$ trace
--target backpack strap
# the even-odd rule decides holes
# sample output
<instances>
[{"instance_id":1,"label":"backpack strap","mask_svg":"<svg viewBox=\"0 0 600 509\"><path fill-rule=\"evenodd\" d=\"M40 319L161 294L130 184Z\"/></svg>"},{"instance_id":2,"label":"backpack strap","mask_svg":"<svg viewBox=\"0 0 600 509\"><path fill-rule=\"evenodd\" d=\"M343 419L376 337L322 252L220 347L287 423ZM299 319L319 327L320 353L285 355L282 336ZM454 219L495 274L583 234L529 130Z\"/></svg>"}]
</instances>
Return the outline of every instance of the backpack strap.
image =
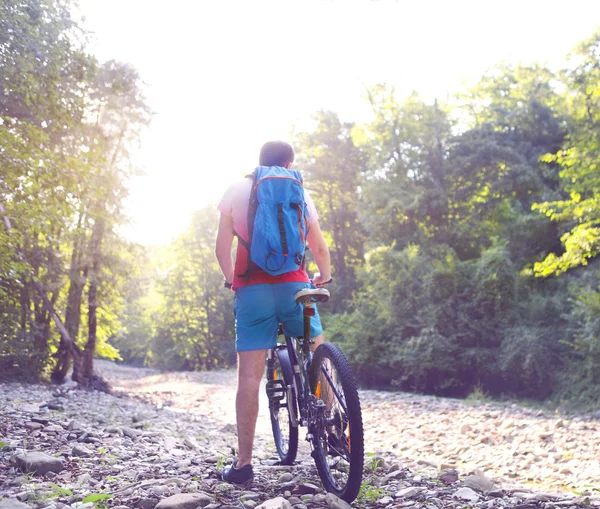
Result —
<instances>
[{"instance_id":1,"label":"backpack strap","mask_svg":"<svg viewBox=\"0 0 600 509\"><path fill-rule=\"evenodd\" d=\"M248 241L244 240L234 229L234 235L238 237L238 241L244 246L247 252L247 262L246 271L238 276L245 278L247 282L251 272L256 270L251 267L252 263L250 257L252 234L253 236L254 221L256 214L258 202L257 203L256 191L257 169L256 169L250 174L244 176L252 181L248 207L247 221L248 237Z\"/></svg>"},{"instance_id":2,"label":"backpack strap","mask_svg":"<svg viewBox=\"0 0 600 509\"><path fill-rule=\"evenodd\" d=\"M281 266L277 268L271 270L278 271L285 265L289 250L285 228L283 214L283 205L278 203L277 208L277 219L280 235L282 249L282 253L284 257L284 261L282 262ZM268 268L268 261L272 254L276 253L272 250L267 256L265 263Z\"/></svg>"}]
</instances>

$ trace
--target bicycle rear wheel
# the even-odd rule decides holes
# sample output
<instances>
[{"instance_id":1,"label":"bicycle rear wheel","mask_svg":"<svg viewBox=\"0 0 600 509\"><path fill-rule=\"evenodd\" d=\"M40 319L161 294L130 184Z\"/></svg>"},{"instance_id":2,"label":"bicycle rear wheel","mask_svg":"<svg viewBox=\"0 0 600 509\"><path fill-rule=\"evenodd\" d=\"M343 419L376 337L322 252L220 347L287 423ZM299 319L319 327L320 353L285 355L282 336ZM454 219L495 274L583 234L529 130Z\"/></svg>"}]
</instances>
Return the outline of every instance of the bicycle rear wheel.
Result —
<instances>
[{"instance_id":1,"label":"bicycle rear wheel","mask_svg":"<svg viewBox=\"0 0 600 509\"><path fill-rule=\"evenodd\" d=\"M266 389L269 400L270 417L275 444L280 459L280 463L284 465L292 465L297 455L298 443L298 426L293 426L290 418L288 402L295 410L297 407L296 398L293 391L288 392L286 388L288 384L284 378L284 376L277 352L274 352L273 358L268 361L267 368L267 385ZM283 351L279 354L284 355L288 353ZM291 401L287 400L291 395Z\"/></svg>"},{"instance_id":2,"label":"bicycle rear wheel","mask_svg":"<svg viewBox=\"0 0 600 509\"><path fill-rule=\"evenodd\" d=\"M326 489L349 503L355 499L360 489L364 459L364 445L362 416L356 383L347 359L339 348L331 343L324 343L317 348L311 364L309 378L312 393L326 405L326 419L319 424L313 432L313 455L319 475Z\"/></svg>"}]
</instances>

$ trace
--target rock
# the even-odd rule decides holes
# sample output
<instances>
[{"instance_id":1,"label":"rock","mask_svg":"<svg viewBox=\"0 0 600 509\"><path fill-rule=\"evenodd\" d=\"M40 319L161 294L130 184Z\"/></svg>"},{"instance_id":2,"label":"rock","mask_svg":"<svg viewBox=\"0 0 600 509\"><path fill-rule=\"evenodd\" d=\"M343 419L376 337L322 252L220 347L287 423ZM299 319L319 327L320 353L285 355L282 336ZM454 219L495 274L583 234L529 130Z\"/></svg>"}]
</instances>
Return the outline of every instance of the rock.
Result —
<instances>
[{"instance_id":1,"label":"rock","mask_svg":"<svg viewBox=\"0 0 600 509\"><path fill-rule=\"evenodd\" d=\"M199 449L199 445L195 439L191 437L186 437L183 442L184 446L192 450L197 450Z\"/></svg>"},{"instance_id":2,"label":"rock","mask_svg":"<svg viewBox=\"0 0 600 509\"><path fill-rule=\"evenodd\" d=\"M154 509L157 504L156 500L151 498L143 498L137 502L136 507L142 509Z\"/></svg>"},{"instance_id":3,"label":"rock","mask_svg":"<svg viewBox=\"0 0 600 509\"><path fill-rule=\"evenodd\" d=\"M394 500L393 498L389 496L385 496L377 501L378 504L384 506L385 506L393 502Z\"/></svg>"},{"instance_id":4,"label":"rock","mask_svg":"<svg viewBox=\"0 0 600 509\"><path fill-rule=\"evenodd\" d=\"M68 426L68 430L71 431L79 431L84 429L82 424L78 422L73 420L74 421L69 422Z\"/></svg>"},{"instance_id":5,"label":"rock","mask_svg":"<svg viewBox=\"0 0 600 509\"><path fill-rule=\"evenodd\" d=\"M53 410L62 411L65 409L64 408L61 402L56 400L54 401L49 401L46 406L47 406L48 409Z\"/></svg>"},{"instance_id":6,"label":"rock","mask_svg":"<svg viewBox=\"0 0 600 509\"><path fill-rule=\"evenodd\" d=\"M215 500L209 495L202 492L197 493L177 494L162 500L156 505L155 509L196 509L199 507L205 507Z\"/></svg>"},{"instance_id":7,"label":"rock","mask_svg":"<svg viewBox=\"0 0 600 509\"><path fill-rule=\"evenodd\" d=\"M43 431L46 432L63 432L64 430L64 428L62 426L58 425L49 425L45 427L44 427Z\"/></svg>"},{"instance_id":8,"label":"rock","mask_svg":"<svg viewBox=\"0 0 600 509\"><path fill-rule=\"evenodd\" d=\"M25 425L26 429L32 431L38 430L44 427L43 426L41 423L35 422L26 422Z\"/></svg>"},{"instance_id":9,"label":"rock","mask_svg":"<svg viewBox=\"0 0 600 509\"><path fill-rule=\"evenodd\" d=\"M259 503L254 500L246 500L242 502L245 509L254 509L258 504Z\"/></svg>"},{"instance_id":10,"label":"rock","mask_svg":"<svg viewBox=\"0 0 600 509\"><path fill-rule=\"evenodd\" d=\"M53 472L58 473L62 471L64 467L61 459L53 457L41 452L27 452L29 453L16 455L13 459L19 469L26 473L34 473L42 476L48 472Z\"/></svg>"},{"instance_id":11,"label":"rock","mask_svg":"<svg viewBox=\"0 0 600 509\"><path fill-rule=\"evenodd\" d=\"M397 498L404 498L409 499L416 496L427 488L423 488L425 487L412 486L401 490L397 492L394 496Z\"/></svg>"},{"instance_id":12,"label":"rock","mask_svg":"<svg viewBox=\"0 0 600 509\"><path fill-rule=\"evenodd\" d=\"M390 471L387 475L386 473L385 478L388 479L400 479L405 477L405 472L401 470L398 469Z\"/></svg>"},{"instance_id":13,"label":"rock","mask_svg":"<svg viewBox=\"0 0 600 509\"><path fill-rule=\"evenodd\" d=\"M75 445L72 450L72 454L73 456L84 457L89 457L93 455L93 452L84 446L82 445Z\"/></svg>"},{"instance_id":14,"label":"rock","mask_svg":"<svg viewBox=\"0 0 600 509\"><path fill-rule=\"evenodd\" d=\"M446 472L439 476L439 478L444 484L448 485L453 483L457 481L458 479L458 471L456 470L450 470Z\"/></svg>"},{"instance_id":15,"label":"rock","mask_svg":"<svg viewBox=\"0 0 600 509\"><path fill-rule=\"evenodd\" d=\"M476 492L471 489L467 487L464 487L459 489L452 495L456 498L470 502L476 503L481 498Z\"/></svg>"},{"instance_id":16,"label":"rock","mask_svg":"<svg viewBox=\"0 0 600 509\"><path fill-rule=\"evenodd\" d=\"M331 493L327 493L325 500L325 502L330 509L352 509L352 506L347 502L341 499L335 495Z\"/></svg>"},{"instance_id":17,"label":"rock","mask_svg":"<svg viewBox=\"0 0 600 509\"><path fill-rule=\"evenodd\" d=\"M400 470L400 467L398 463L392 463L389 467L387 472L389 474L394 472Z\"/></svg>"},{"instance_id":18,"label":"rock","mask_svg":"<svg viewBox=\"0 0 600 509\"><path fill-rule=\"evenodd\" d=\"M463 481L464 486L483 493L487 493L491 491L494 487L493 482L484 476L480 475L471 475L466 477Z\"/></svg>"},{"instance_id":19,"label":"rock","mask_svg":"<svg viewBox=\"0 0 600 509\"><path fill-rule=\"evenodd\" d=\"M247 491L249 492L244 492L238 497L244 501L248 500L252 500L254 501L262 499L262 495L258 493Z\"/></svg>"},{"instance_id":20,"label":"rock","mask_svg":"<svg viewBox=\"0 0 600 509\"><path fill-rule=\"evenodd\" d=\"M278 478L278 482L281 483L288 482L292 481L294 477L291 473L287 472L283 474Z\"/></svg>"},{"instance_id":21,"label":"rock","mask_svg":"<svg viewBox=\"0 0 600 509\"><path fill-rule=\"evenodd\" d=\"M292 491L293 494L297 495L314 494L320 491L319 487L313 484L309 483L301 483L296 486Z\"/></svg>"},{"instance_id":22,"label":"rock","mask_svg":"<svg viewBox=\"0 0 600 509\"><path fill-rule=\"evenodd\" d=\"M282 497L276 497L276 498L268 500L257 506L256 509L292 509L292 505L286 500Z\"/></svg>"},{"instance_id":23,"label":"rock","mask_svg":"<svg viewBox=\"0 0 600 509\"><path fill-rule=\"evenodd\" d=\"M30 505L26 504L14 499L5 499L1 501L0 502L0 509L32 509Z\"/></svg>"},{"instance_id":24,"label":"rock","mask_svg":"<svg viewBox=\"0 0 600 509\"><path fill-rule=\"evenodd\" d=\"M123 434L133 440L134 440L142 434L142 432L128 427L124 427L122 430Z\"/></svg>"}]
</instances>

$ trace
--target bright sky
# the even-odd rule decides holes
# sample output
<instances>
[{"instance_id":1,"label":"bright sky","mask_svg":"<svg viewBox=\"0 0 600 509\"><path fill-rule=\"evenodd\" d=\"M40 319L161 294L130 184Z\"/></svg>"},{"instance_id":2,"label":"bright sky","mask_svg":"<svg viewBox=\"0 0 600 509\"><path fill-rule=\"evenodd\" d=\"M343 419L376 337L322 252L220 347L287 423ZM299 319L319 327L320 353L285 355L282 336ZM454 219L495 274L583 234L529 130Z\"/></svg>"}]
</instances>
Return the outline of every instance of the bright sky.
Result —
<instances>
[{"instance_id":1,"label":"bright sky","mask_svg":"<svg viewBox=\"0 0 600 509\"><path fill-rule=\"evenodd\" d=\"M363 98L364 86L382 82L394 85L403 96L415 89L426 98L444 98L476 80L488 69L502 61L517 63L543 62L558 70L571 47L592 34L600 22L600 1L596 0L419 0L169 0L79 0L87 29L94 32L91 49L102 62L112 58L134 64L147 84L150 105L156 114L137 157L146 174L132 182L128 211L134 220L126 235L143 244L166 243L187 227L191 212L218 200L229 182L255 168L261 144L270 139L288 139L291 131L311 129L311 114L321 109L335 110L344 121L365 121L369 111Z\"/></svg>"}]
</instances>

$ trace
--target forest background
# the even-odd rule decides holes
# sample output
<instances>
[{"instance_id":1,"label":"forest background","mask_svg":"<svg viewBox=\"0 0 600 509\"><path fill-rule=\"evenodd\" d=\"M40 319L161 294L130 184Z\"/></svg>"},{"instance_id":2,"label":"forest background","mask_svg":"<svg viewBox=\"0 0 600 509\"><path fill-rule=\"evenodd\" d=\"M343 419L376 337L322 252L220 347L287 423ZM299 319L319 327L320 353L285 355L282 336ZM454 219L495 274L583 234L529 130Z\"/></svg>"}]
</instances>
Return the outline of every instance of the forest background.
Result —
<instances>
[{"instance_id":1,"label":"forest background","mask_svg":"<svg viewBox=\"0 0 600 509\"><path fill-rule=\"evenodd\" d=\"M313 129L292 135L297 154L295 166L303 171L331 250L335 282L330 303L320 308L329 340L338 343L347 355L363 387L391 388L461 398L474 392L495 397L534 399L574 409L600 409L600 101L600 30L581 41L568 56L564 70L555 70L536 63L520 65L497 64L475 84L445 101L427 101L415 93L402 99L386 84L365 87L372 117L366 122L345 122L333 111L316 111ZM65 381L70 369L82 385L94 385L93 359L97 356L169 370L208 370L235 365L232 293L225 290L213 250L218 219L215 204L194 212L187 230L167 245L149 247L131 242L123 233L128 221L124 206L132 177L140 172L130 155L153 117L140 75L131 65L115 61L100 62L87 51L87 35L76 22L69 2L54 0L0 0L0 211L4 223L0 233L0 377L10 379Z\"/></svg>"}]
</instances>

